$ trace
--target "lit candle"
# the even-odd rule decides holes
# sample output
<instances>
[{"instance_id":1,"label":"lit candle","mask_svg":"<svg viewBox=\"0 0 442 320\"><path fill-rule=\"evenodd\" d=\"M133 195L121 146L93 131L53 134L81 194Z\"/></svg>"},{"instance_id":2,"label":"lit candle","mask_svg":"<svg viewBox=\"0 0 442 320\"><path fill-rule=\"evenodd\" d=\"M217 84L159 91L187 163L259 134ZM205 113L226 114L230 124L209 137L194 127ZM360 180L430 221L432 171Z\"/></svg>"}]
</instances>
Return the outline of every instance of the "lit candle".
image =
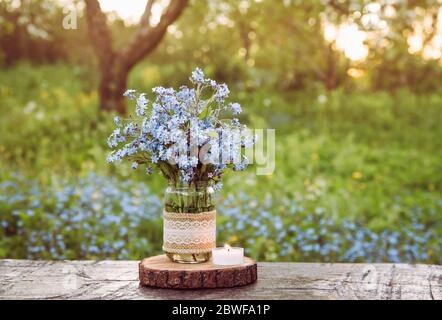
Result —
<instances>
[{"instance_id":1,"label":"lit candle","mask_svg":"<svg viewBox=\"0 0 442 320\"><path fill-rule=\"evenodd\" d=\"M233 265L242 264L244 259L244 249L239 247L232 247L226 244L224 247L218 248L213 249L212 252L213 264L216 265Z\"/></svg>"}]
</instances>

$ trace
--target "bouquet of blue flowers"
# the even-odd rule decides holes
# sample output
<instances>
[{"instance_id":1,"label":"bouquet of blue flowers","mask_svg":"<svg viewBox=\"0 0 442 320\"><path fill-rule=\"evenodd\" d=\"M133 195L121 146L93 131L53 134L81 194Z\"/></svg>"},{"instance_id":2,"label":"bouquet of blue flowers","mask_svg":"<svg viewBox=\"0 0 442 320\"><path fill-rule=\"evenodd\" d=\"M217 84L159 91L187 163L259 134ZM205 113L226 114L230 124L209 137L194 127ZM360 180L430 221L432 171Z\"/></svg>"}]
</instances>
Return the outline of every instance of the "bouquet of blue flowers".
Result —
<instances>
[{"instance_id":1,"label":"bouquet of blue flowers","mask_svg":"<svg viewBox=\"0 0 442 320\"><path fill-rule=\"evenodd\" d=\"M152 90L156 96L150 101L145 93L138 93L134 90L128 90L123 94L130 99L136 101L135 115L131 115L128 119L122 119L115 117L116 128L109 138L108 143L113 150L108 157L108 162L120 161L124 159L131 162L134 169L144 165L149 175L154 169L158 169L171 184L192 186L205 181L216 189L222 188L221 177L226 169L244 170L250 162L244 153L244 148L251 148L255 141L255 137L236 117L224 119L222 117L229 113L237 115L243 111L239 103L226 101L229 94L229 90L226 84L220 84L213 80L206 78L202 70L197 67L190 76L192 87L182 86L177 90L172 88L156 87Z\"/></svg>"}]
</instances>

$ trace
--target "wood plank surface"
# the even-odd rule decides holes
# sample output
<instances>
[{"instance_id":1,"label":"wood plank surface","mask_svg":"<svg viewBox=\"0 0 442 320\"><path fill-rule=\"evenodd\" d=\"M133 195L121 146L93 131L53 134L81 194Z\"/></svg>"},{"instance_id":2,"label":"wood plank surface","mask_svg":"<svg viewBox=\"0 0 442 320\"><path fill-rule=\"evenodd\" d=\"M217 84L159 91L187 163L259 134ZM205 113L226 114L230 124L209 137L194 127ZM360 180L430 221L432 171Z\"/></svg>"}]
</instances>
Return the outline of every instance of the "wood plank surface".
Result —
<instances>
[{"instance_id":1,"label":"wood plank surface","mask_svg":"<svg viewBox=\"0 0 442 320\"><path fill-rule=\"evenodd\" d=\"M429 299L442 300L442 267L433 265L381 264L330 264L308 263L258 263L258 281L248 286L223 289L204 289L188 290L152 288L140 286L138 275L138 261L49 261L9 260L0 260L0 299L206 299Z\"/></svg>"}]
</instances>

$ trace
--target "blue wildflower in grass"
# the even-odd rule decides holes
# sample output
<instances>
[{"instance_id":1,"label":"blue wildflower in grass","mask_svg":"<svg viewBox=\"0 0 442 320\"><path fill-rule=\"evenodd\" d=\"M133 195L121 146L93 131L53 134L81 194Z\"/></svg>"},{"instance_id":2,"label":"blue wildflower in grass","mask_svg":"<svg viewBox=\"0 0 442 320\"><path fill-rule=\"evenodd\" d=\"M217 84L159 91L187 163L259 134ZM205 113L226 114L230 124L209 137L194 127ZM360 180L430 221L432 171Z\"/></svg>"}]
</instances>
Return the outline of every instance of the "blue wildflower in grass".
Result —
<instances>
[{"instance_id":1,"label":"blue wildflower in grass","mask_svg":"<svg viewBox=\"0 0 442 320\"><path fill-rule=\"evenodd\" d=\"M95 245L91 245L90 247L89 245L88 252L91 254L96 255L94 254L99 254L100 252L99 248Z\"/></svg>"},{"instance_id":2,"label":"blue wildflower in grass","mask_svg":"<svg viewBox=\"0 0 442 320\"><path fill-rule=\"evenodd\" d=\"M113 248L117 250L119 250L123 248L125 244L125 242L121 240L119 240L113 243Z\"/></svg>"},{"instance_id":3,"label":"blue wildflower in grass","mask_svg":"<svg viewBox=\"0 0 442 320\"><path fill-rule=\"evenodd\" d=\"M226 103L230 91L226 84L218 84L214 80L206 78L201 68L195 68L190 77L193 88L182 86L177 90L172 88L156 87L152 89L154 96L152 100L148 100L145 93L138 94L135 90L127 90L123 95L132 100L136 100L135 116L125 120L123 126L119 118L115 123L117 127L108 138L108 145L113 151L106 157L109 163L128 159L132 164L132 168L136 169L141 165L146 165L150 173L154 169L159 170L169 182L176 184L195 184L199 182L207 182L217 190L222 186L220 181L225 170L229 169L238 170L245 170L249 163L247 158L241 158L241 148L252 148L254 140L246 126L241 124L238 119L227 121L220 119L221 111L227 110L236 115L243 110L238 103Z\"/></svg>"},{"instance_id":4,"label":"blue wildflower in grass","mask_svg":"<svg viewBox=\"0 0 442 320\"><path fill-rule=\"evenodd\" d=\"M151 191L146 183L127 180L121 181L115 178L92 174L62 186L47 186L42 190L38 181L25 179L16 187L16 181L5 181L0 184L0 207L4 208L0 226L0 237L12 245L4 246L5 257L39 259L64 259L115 258L124 257L137 260L141 248L144 255L153 255L161 250L157 246L161 220L158 214L162 208L161 199ZM248 244L251 254L258 259L274 259L266 254L271 250L290 260L296 259L308 261L406 262L441 263L441 253L440 238L441 222L424 210L416 211L411 219L403 219L399 225L379 231L374 230L355 221L328 216L322 208L313 208L301 200L294 207L291 197L253 197L243 192L236 191L225 195L218 208L221 216L229 218L219 221L219 240L229 242L222 231L231 228L238 231L238 245ZM45 210L34 208L34 202L37 198ZM281 206L288 209L282 216L279 210ZM119 241L123 241L128 255L123 250ZM28 210L33 210L33 217L29 217ZM54 206L59 200L62 206Z\"/></svg>"}]
</instances>

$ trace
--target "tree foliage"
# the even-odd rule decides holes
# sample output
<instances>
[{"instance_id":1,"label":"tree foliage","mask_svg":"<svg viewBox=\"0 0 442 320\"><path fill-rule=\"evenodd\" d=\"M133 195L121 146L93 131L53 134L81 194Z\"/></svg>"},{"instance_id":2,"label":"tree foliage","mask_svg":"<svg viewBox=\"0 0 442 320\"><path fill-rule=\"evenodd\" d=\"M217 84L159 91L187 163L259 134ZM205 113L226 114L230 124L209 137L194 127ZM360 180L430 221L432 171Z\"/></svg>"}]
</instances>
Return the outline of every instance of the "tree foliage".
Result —
<instances>
[{"instance_id":1,"label":"tree foliage","mask_svg":"<svg viewBox=\"0 0 442 320\"><path fill-rule=\"evenodd\" d=\"M61 26L63 8L55 2L46 0L25 0L18 7L13 0L5 0L0 4L1 20L0 43L3 65L8 66L20 60L50 63L60 60L93 65L92 49L100 51L98 63L102 70L114 58L118 60L122 70L129 70L148 53L150 64L162 64L162 81L166 84L176 85L182 83L191 68L201 66L214 78L224 81L229 80L250 91L261 86L289 91L335 89L341 87L348 89L394 90L398 88L408 87L417 92L435 91L439 84L432 80L441 77L440 39L442 35L440 2L436 0L388 1L349 0L345 1L325 0L300 1L248 0L193 0L178 20L172 19L154 28L149 28L147 9L139 25L129 25L112 14L105 14L94 11L102 17L100 23L92 28L93 41L89 44L85 42L87 35L86 18L91 16L79 9L90 8L95 1L76 1L79 10L77 30L64 30ZM338 27L343 25L352 25L366 35L363 43L368 53L363 60L350 60L335 39L326 40L326 26ZM99 25L109 30L99 34ZM163 39L160 35L166 32L170 35ZM141 31L149 29L149 37ZM90 24L97 19L89 19Z\"/></svg>"}]
</instances>

